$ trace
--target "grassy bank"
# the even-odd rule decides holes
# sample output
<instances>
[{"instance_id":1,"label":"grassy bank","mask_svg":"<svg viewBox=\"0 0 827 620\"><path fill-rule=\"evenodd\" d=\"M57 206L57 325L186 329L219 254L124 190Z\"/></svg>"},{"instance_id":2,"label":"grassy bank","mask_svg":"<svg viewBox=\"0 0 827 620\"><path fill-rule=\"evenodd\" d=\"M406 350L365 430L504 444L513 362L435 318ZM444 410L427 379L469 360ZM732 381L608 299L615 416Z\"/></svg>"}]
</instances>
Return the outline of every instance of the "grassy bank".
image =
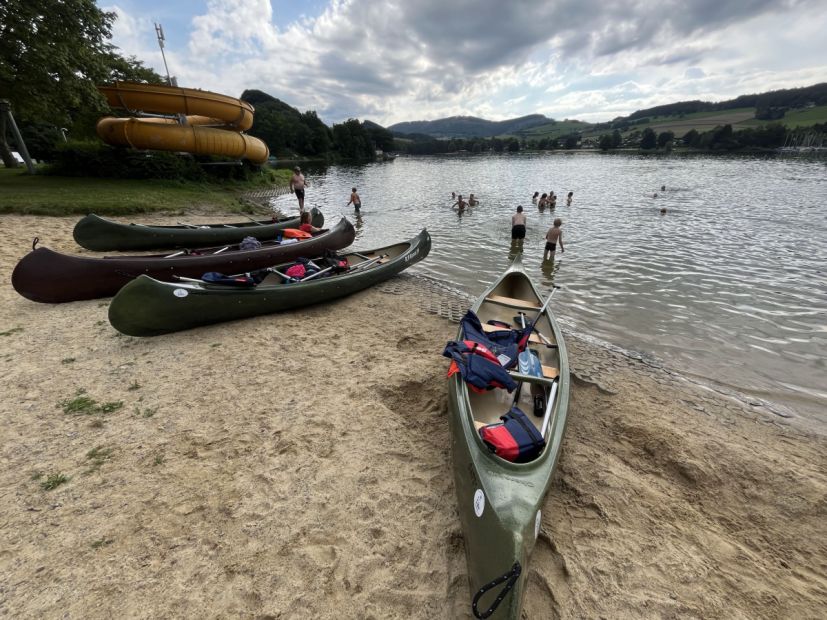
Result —
<instances>
[{"instance_id":1,"label":"grassy bank","mask_svg":"<svg viewBox=\"0 0 827 620\"><path fill-rule=\"evenodd\" d=\"M0 168L0 213L32 214L56 216L93 213L104 215L124 215L136 213L167 211L178 212L192 209L224 211L243 211L249 209L239 200L245 192L286 184L291 173L281 170L266 170L263 177L252 182L203 183L180 182L161 180L129 180L81 177L61 177L38 174L28 175L25 170Z\"/></svg>"}]
</instances>

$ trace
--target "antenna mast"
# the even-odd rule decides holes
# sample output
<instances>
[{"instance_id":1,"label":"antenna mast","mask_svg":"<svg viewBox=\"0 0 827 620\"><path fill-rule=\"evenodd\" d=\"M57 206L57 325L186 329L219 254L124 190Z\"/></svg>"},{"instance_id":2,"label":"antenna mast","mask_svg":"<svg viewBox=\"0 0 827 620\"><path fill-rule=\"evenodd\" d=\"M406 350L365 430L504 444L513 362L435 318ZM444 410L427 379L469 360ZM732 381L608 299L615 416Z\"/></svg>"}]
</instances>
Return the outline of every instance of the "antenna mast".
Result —
<instances>
[{"instance_id":1,"label":"antenna mast","mask_svg":"<svg viewBox=\"0 0 827 620\"><path fill-rule=\"evenodd\" d=\"M172 81L170 77L166 59L164 51L164 43L165 39L161 23L156 23L154 24L158 42L162 55L163 60L165 67L167 77L168 85L173 86Z\"/></svg>"}]
</instances>

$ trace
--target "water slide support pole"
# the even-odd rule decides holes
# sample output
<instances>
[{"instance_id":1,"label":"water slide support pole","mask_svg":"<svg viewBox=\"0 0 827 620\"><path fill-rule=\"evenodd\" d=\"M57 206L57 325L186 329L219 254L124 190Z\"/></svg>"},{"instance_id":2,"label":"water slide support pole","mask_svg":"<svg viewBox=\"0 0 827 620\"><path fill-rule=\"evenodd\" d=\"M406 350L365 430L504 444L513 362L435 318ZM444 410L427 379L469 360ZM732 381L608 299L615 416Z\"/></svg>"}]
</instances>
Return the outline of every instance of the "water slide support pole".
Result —
<instances>
[{"instance_id":1,"label":"water slide support pole","mask_svg":"<svg viewBox=\"0 0 827 620\"><path fill-rule=\"evenodd\" d=\"M24 141L11 112L11 106L9 100L0 100L0 115L5 116L11 129L17 143L19 151L27 167L29 174L34 174L34 166Z\"/></svg>"}]
</instances>

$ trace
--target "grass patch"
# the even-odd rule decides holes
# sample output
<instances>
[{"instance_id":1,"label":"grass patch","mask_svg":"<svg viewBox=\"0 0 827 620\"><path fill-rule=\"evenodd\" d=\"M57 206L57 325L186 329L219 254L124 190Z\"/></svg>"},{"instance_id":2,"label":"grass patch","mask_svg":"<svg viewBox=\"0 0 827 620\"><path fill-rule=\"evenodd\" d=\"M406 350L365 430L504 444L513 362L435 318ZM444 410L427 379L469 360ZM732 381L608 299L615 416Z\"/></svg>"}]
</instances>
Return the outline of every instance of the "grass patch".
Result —
<instances>
[{"instance_id":1,"label":"grass patch","mask_svg":"<svg viewBox=\"0 0 827 620\"><path fill-rule=\"evenodd\" d=\"M89 467L86 471L87 474L92 473L99 470L102 465L107 461L111 459L114 449L102 446L98 446L87 452L86 456L89 466Z\"/></svg>"},{"instance_id":2,"label":"grass patch","mask_svg":"<svg viewBox=\"0 0 827 620\"><path fill-rule=\"evenodd\" d=\"M107 546L113 543L115 539L107 539L103 538L105 539L100 539L95 541L90 544L93 549L99 549L105 546Z\"/></svg>"},{"instance_id":3,"label":"grass patch","mask_svg":"<svg viewBox=\"0 0 827 620\"><path fill-rule=\"evenodd\" d=\"M24 331L22 327L15 327L6 331L0 332L0 336L7 336Z\"/></svg>"},{"instance_id":4,"label":"grass patch","mask_svg":"<svg viewBox=\"0 0 827 620\"><path fill-rule=\"evenodd\" d=\"M153 417L158 410L158 407L147 407L143 409L137 406L134 409L134 411L136 416L144 418L148 418Z\"/></svg>"},{"instance_id":5,"label":"grass patch","mask_svg":"<svg viewBox=\"0 0 827 620\"><path fill-rule=\"evenodd\" d=\"M159 454L154 457L153 462L153 466L158 466L162 465L165 461L165 457L163 454Z\"/></svg>"},{"instance_id":6,"label":"grass patch","mask_svg":"<svg viewBox=\"0 0 827 620\"><path fill-rule=\"evenodd\" d=\"M269 186L263 182L194 183L165 180L144 180L49 176L42 174L29 175L19 169L0 168L0 192L3 196L0 213L12 213L59 216L78 214L85 215L91 212L103 215L123 215L154 212L185 211L194 207L239 212L249 209L238 201L244 192ZM269 171L265 181L277 185L286 183L282 176Z\"/></svg>"},{"instance_id":7,"label":"grass patch","mask_svg":"<svg viewBox=\"0 0 827 620\"><path fill-rule=\"evenodd\" d=\"M133 380L133 381L129 386L127 389L130 391L134 391L139 389L143 386L140 385L137 380Z\"/></svg>"},{"instance_id":8,"label":"grass patch","mask_svg":"<svg viewBox=\"0 0 827 620\"><path fill-rule=\"evenodd\" d=\"M123 408L124 404L123 401L110 401L100 405L100 411L105 414L112 413Z\"/></svg>"},{"instance_id":9,"label":"grass patch","mask_svg":"<svg viewBox=\"0 0 827 620\"><path fill-rule=\"evenodd\" d=\"M62 409L65 414L76 415L91 415L97 413L107 414L122 409L124 404L123 401L112 401L100 404L94 399L87 395L85 389L79 388L73 398L63 400L58 402L57 407Z\"/></svg>"},{"instance_id":10,"label":"grass patch","mask_svg":"<svg viewBox=\"0 0 827 620\"><path fill-rule=\"evenodd\" d=\"M47 477L45 481L41 482L40 485L43 490L48 491L52 490L63 484L69 482L70 478L60 473L51 474Z\"/></svg>"},{"instance_id":11,"label":"grass patch","mask_svg":"<svg viewBox=\"0 0 827 620\"><path fill-rule=\"evenodd\" d=\"M61 360L61 363L65 365L70 364L76 361L76 358L72 357L68 357Z\"/></svg>"}]
</instances>

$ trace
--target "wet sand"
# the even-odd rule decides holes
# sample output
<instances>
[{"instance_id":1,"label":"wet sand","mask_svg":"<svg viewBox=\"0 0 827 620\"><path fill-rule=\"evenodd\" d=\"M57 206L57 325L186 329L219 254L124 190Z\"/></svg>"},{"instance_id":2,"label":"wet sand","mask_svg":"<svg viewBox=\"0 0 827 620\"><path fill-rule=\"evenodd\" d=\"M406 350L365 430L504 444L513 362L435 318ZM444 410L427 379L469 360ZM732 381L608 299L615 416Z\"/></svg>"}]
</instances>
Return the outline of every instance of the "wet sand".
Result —
<instances>
[{"instance_id":1,"label":"wet sand","mask_svg":"<svg viewBox=\"0 0 827 620\"><path fill-rule=\"evenodd\" d=\"M70 235L75 219L2 216L0 226L0 615L14 618L205 617L296 618L470 618L470 602L450 461L444 357L439 356L467 302L430 282L405 274L381 286L332 304L149 339L122 336L107 323L107 299L47 306L23 299L10 287L10 273L36 233L49 248L80 253ZM568 342L574 377L568 429L558 472L544 507L540 537L528 573L525 618L821 618L827 605L827 445L823 434L693 384L667 371L570 337ZM63 413L80 392L98 403L93 413ZM55 473L70 480L49 491L41 487Z\"/></svg>"}]
</instances>

